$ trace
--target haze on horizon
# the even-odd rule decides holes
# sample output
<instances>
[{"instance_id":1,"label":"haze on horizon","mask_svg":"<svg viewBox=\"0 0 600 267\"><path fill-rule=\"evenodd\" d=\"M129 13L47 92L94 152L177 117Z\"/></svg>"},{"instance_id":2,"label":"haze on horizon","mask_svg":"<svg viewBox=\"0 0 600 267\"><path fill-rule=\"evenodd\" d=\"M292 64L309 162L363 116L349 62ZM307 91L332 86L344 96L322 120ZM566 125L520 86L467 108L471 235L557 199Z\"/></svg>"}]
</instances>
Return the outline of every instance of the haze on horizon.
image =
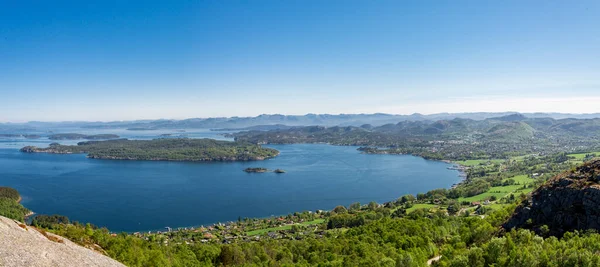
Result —
<instances>
[{"instance_id":1,"label":"haze on horizon","mask_svg":"<svg viewBox=\"0 0 600 267\"><path fill-rule=\"evenodd\" d=\"M592 113L600 112L600 9L600 1L582 1L282 1L239 2L229 1L15 1L2 3L0 10L0 122L49 121L103 121L172 118L251 116L262 114L353 113L428 114L446 112L537 112Z\"/></svg>"}]
</instances>

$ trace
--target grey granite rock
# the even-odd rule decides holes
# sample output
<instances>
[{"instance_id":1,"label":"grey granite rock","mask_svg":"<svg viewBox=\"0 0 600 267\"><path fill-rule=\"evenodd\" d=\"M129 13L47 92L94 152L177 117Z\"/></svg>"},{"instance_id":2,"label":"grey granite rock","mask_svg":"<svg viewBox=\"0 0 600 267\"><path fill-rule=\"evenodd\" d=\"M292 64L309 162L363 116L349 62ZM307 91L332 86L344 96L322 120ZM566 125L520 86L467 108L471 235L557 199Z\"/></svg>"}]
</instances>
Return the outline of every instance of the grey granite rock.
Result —
<instances>
[{"instance_id":1,"label":"grey granite rock","mask_svg":"<svg viewBox=\"0 0 600 267\"><path fill-rule=\"evenodd\" d=\"M600 186L597 177L600 172L600 158L586 163L575 169L558 175L533 192L530 198L517 207L514 214L503 226L507 230L514 228L522 228L531 229L539 233L544 225L548 226L549 233L543 233L558 236L568 231L579 230L600 230Z\"/></svg>"},{"instance_id":2,"label":"grey granite rock","mask_svg":"<svg viewBox=\"0 0 600 267\"><path fill-rule=\"evenodd\" d=\"M0 216L0 266L5 267L16 267L77 266L124 266L124 265L98 252L78 245L64 238L47 233L53 240L51 240L33 227L26 226L11 219Z\"/></svg>"}]
</instances>

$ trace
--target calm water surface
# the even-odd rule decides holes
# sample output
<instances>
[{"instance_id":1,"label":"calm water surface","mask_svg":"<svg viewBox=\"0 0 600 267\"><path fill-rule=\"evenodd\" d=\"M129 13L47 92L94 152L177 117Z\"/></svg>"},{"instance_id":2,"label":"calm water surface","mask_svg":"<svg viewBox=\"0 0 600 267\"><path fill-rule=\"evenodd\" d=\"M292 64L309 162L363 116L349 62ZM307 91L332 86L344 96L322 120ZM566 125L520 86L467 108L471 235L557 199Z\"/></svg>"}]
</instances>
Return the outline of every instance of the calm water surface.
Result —
<instances>
[{"instance_id":1,"label":"calm water surface","mask_svg":"<svg viewBox=\"0 0 600 267\"><path fill-rule=\"evenodd\" d=\"M386 202L408 193L414 194L437 188L447 188L460 180L457 171L447 169L448 164L410 156L370 155L361 154L353 147L302 144L298 145L275 145L269 146L281 151L281 155L273 159L259 162L206 163L156 162L99 160L88 159L83 155L25 154L13 148L0 148L0 185L13 187L19 190L23 196L22 204L39 214L62 214L72 219L107 227L113 231L131 231L160 230L166 226L175 227L203 225L221 221L232 221L240 217L263 217L307 210L331 209L338 205L348 205L354 202L366 203L370 201ZM246 173L241 170L248 167L280 168L286 170L285 174L266 173L260 174Z\"/></svg>"}]
</instances>

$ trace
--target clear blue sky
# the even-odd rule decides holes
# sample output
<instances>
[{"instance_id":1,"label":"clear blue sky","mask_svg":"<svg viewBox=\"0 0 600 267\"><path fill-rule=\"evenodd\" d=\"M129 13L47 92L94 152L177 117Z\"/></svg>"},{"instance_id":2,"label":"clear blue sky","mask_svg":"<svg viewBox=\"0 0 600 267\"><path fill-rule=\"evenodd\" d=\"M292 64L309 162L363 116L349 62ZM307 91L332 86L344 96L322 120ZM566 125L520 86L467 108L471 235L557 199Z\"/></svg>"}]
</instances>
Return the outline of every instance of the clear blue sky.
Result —
<instances>
[{"instance_id":1,"label":"clear blue sky","mask_svg":"<svg viewBox=\"0 0 600 267\"><path fill-rule=\"evenodd\" d=\"M0 121L117 120L222 116L251 116L263 113L299 114L310 113L422 113L513 110L517 111L600 112L600 1L331 1L47 1L19 1L0 1Z\"/></svg>"}]
</instances>

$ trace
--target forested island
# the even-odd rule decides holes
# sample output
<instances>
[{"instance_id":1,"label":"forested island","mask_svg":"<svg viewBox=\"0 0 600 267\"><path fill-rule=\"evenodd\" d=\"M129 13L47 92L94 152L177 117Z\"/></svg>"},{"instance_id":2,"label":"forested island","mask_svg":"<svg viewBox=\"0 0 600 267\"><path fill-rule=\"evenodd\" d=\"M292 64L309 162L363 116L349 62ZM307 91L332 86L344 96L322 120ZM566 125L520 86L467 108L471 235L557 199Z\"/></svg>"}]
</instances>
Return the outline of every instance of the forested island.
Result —
<instances>
[{"instance_id":1,"label":"forested island","mask_svg":"<svg viewBox=\"0 0 600 267\"><path fill-rule=\"evenodd\" d=\"M262 160L274 157L278 155L279 151L269 148L263 148L262 146L245 142L241 142L219 141L211 139L192 139L181 138L175 139L135 140L129 140L125 139L102 141L93 141L81 142L76 145L62 145L55 143L51 144L48 148L41 148L33 146L28 146L21 149L22 152L33 153L45 153L64 154L87 153L89 158L100 159L129 160L172 161L243 161Z\"/></svg>"},{"instance_id":2,"label":"forested island","mask_svg":"<svg viewBox=\"0 0 600 267\"><path fill-rule=\"evenodd\" d=\"M101 140L116 139L121 138L117 135L113 134L103 134L89 135L73 133L65 133L63 134L54 134L49 136L50 141L51 140L83 140L81 139L90 140Z\"/></svg>"}]
</instances>

